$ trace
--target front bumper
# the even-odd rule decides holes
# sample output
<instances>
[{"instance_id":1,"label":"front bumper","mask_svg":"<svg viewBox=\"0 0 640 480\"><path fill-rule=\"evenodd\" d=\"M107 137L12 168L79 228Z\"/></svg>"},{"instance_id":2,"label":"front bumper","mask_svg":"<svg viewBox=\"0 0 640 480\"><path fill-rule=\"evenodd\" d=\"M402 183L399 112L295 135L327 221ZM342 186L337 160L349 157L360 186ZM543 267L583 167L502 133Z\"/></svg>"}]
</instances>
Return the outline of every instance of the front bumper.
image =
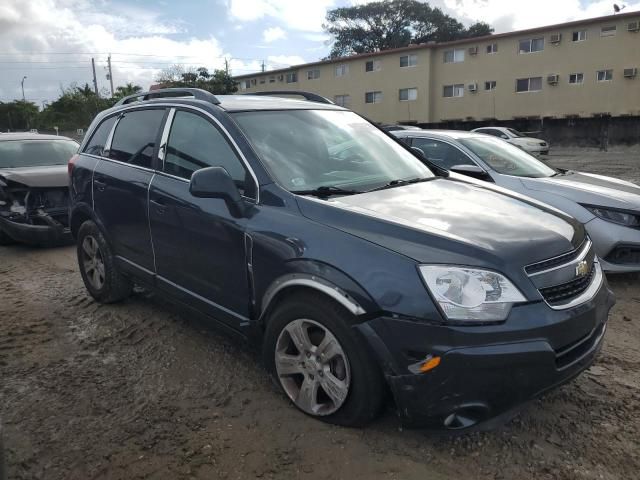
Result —
<instances>
[{"instance_id":1,"label":"front bumper","mask_svg":"<svg viewBox=\"0 0 640 480\"><path fill-rule=\"evenodd\" d=\"M553 311L543 301L514 307L508 320L502 325L461 327L429 324L387 317L375 319L360 326L361 331L381 361L402 422L406 427L425 427L439 429L462 429L489 423L491 419L503 416L545 392L571 380L592 363L601 347L609 312L615 300L604 279L599 291L590 301L568 310ZM419 361L429 355L441 356L440 365L426 373L414 374L409 372L408 366Z\"/></svg>"},{"instance_id":2,"label":"front bumper","mask_svg":"<svg viewBox=\"0 0 640 480\"><path fill-rule=\"evenodd\" d=\"M586 223L585 227L593 243L602 267L605 272L612 273L637 272L640 271L640 255L631 255L627 258L616 254L617 249L622 248L626 248L640 252L640 230L615 224L595 217L594 219Z\"/></svg>"},{"instance_id":3,"label":"front bumper","mask_svg":"<svg viewBox=\"0 0 640 480\"><path fill-rule=\"evenodd\" d=\"M15 241L32 245L55 245L73 241L72 240L70 229L60 224L44 225L35 225L15 222L0 216L0 229Z\"/></svg>"}]
</instances>

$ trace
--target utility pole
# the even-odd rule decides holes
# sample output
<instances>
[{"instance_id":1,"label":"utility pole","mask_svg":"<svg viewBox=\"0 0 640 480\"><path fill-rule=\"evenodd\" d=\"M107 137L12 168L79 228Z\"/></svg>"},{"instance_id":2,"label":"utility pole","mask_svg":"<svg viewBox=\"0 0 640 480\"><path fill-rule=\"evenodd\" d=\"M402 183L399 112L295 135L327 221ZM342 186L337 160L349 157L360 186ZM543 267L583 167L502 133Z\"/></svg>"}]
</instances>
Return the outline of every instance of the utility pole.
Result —
<instances>
[{"instance_id":1,"label":"utility pole","mask_svg":"<svg viewBox=\"0 0 640 480\"><path fill-rule=\"evenodd\" d=\"M96 96L99 96L98 91L97 79L96 74L95 65L95 61L93 57L92 58L91 60L92 66L94 89Z\"/></svg>"},{"instance_id":2,"label":"utility pole","mask_svg":"<svg viewBox=\"0 0 640 480\"><path fill-rule=\"evenodd\" d=\"M229 72L229 63L226 57L225 60L225 72L228 76Z\"/></svg>"},{"instance_id":3,"label":"utility pole","mask_svg":"<svg viewBox=\"0 0 640 480\"><path fill-rule=\"evenodd\" d=\"M114 95L113 78L111 63L111 55L109 55L108 58L108 75L110 82L111 97L115 96Z\"/></svg>"},{"instance_id":4,"label":"utility pole","mask_svg":"<svg viewBox=\"0 0 640 480\"><path fill-rule=\"evenodd\" d=\"M24 82L26 78L27 80L27 76L23 76L21 83L22 93L22 99L24 103L26 101L25 97L24 88Z\"/></svg>"},{"instance_id":5,"label":"utility pole","mask_svg":"<svg viewBox=\"0 0 640 480\"><path fill-rule=\"evenodd\" d=\"M261 66L261 72L264 73L266 69L265 62L263 59Z\"/></svg>"}]
</instances>

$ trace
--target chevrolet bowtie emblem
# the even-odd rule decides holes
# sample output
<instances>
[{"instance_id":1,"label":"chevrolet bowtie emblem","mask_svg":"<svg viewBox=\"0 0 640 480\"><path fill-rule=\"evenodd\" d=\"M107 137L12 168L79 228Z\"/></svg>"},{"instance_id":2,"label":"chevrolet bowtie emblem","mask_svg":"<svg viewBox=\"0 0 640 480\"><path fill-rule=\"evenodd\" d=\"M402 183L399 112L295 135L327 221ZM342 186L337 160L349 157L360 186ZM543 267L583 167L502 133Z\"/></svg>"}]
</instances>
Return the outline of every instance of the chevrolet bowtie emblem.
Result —
<instances>
[{"instance_id":1,"label":"chevrolet bowtie emblem","mask_svg":"<svg viewBox=\"0 0 640 480\"><path fill-rule=\"evenodd\" d=\"M582 260L581 262L576 265L576 267L575 271L576 277L581 277L586 276L589 272L588 262L586 260Z\"/></svg>"}]
</instances>

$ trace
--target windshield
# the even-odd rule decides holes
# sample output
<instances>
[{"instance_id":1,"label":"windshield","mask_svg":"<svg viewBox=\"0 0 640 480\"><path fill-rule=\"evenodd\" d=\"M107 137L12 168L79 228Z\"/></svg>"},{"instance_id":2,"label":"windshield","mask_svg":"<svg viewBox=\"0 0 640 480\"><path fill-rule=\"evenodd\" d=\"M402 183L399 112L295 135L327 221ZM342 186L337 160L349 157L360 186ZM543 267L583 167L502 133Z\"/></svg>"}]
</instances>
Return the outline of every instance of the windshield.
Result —
<instances>
[{"instance_id":1,"label":"windshield","mask_svg":"<svg viewBox=\"0 0 640 480\"><path fill-rule=\"evenodd\" d=\"M516 130L511 128L507 128L507 129L510 133L516 137L525 137L525 135L520 132Z\"/></svg>"},{"instance_id":2,"label":"windshield","mask_svg":"<svg viewBox=\"0 0 640 480\"><path fill-rule=\"evenodd\" d=\"M330 186L362 191L378 187L392 182L434 177L433 173L417 158L368 122L352 112L327 110L286 110L282 111L260 111L235 113L234 117L267 167L280 185L292 191L310 190Z\"/></svg>"},{"instance_id":3,"label":"windshield","mask_svg":"<svg viewBox=\"0 0 640 480\"><path fill-rule=\"evenodd\" d=\"M12 168L41 166L62 165L67 164L68 160L76 153L78 146L76 142L69 140L10 140L6 141L0 141L0 168Z\"/></svg>"},{"instance_id":4,"label":"windshield","mask_svg":"<svg viewBox=\"0 0 640 480\"><path fill-rule=\"evenodd\" d=\"M475 137L458 140L462 144L483 160L487 165L498 173L503 174L522 177L531 177L535 178L548 177L555 175L557 172L524 151L506 142L496 138L486 137Z\"/></svg>"}]
</instances>

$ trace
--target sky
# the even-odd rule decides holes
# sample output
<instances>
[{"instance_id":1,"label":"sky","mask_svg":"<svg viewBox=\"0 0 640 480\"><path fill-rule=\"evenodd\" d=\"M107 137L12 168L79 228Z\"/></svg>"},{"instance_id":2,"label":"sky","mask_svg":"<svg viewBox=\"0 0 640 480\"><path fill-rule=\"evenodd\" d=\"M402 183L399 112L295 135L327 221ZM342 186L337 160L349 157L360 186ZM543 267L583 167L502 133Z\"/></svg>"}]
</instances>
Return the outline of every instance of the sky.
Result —
<instances>
[{"instance_id":1,"label":"sky","mask_svg":"<svg viewBox=\"0 0 640 480\"><path fill-rule=\"evenodd\" d=\"M91 57L95 59L99 90L108 95L109 83L106 77L107 56L111 55L115 86L131 82L147 89L162 69L175 64L192 67L222 68L227 60L231 73L237 75L259 71L263 62L268 70L317 60L327 55L330 49L330 38L323 33L322 26L327 10L337 7L367 2L359 0L170 0L0 0L0 102L22 98L21 82L24 76L24 96L39 105L56 99L63 88L92 82ZM484 21L492 25L497 33L611 14L614 1L607 0L434 0L429 4L439 7L465 24ZM640 10L640 0L628 1L625 11Z\"/></svg>"}]
</instances>

